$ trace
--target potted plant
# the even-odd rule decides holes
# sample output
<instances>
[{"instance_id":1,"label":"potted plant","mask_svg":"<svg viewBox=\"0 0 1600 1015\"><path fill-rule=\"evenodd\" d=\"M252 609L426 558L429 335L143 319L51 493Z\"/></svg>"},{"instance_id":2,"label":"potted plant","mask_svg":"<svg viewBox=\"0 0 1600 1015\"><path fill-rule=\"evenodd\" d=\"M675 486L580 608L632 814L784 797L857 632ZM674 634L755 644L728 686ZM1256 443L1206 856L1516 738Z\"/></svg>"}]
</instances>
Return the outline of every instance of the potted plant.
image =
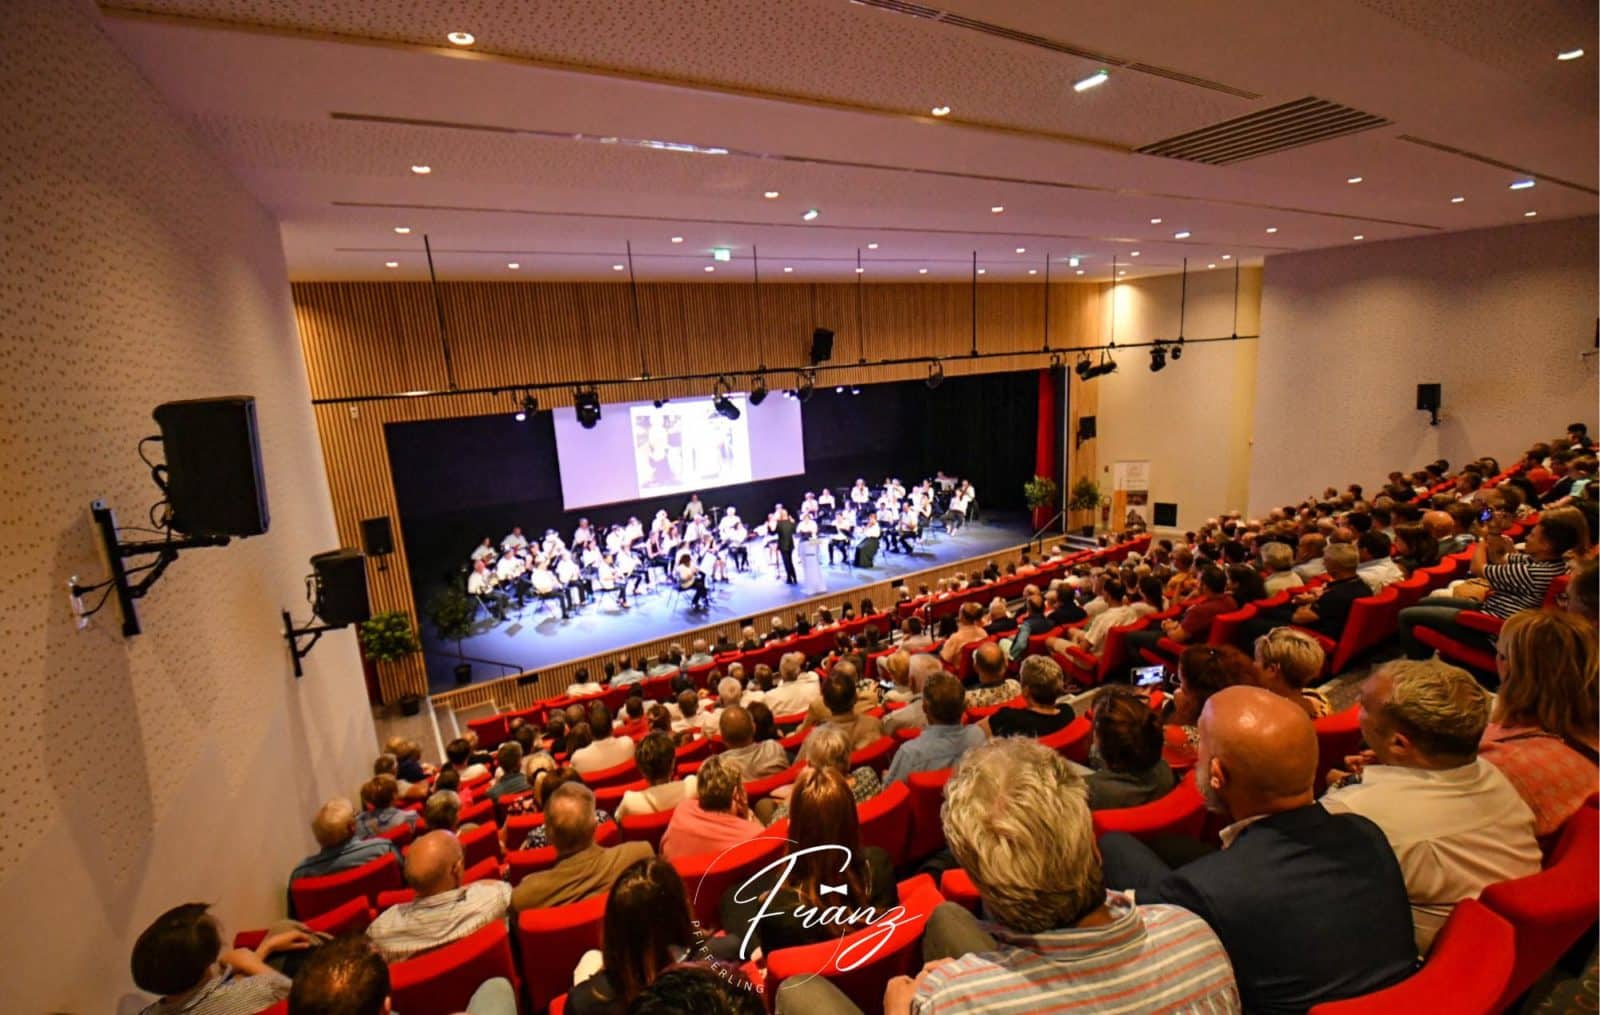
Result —
<instances>
[{"instance_id":1,"label":"potted plant","mask_svg":"<svg viewBox=\"0 0 1600 1015\"><path fill-rule=\"evenodd\" d=\"M465 659L462 644L463 639L472 633L472 624L476 614L477 604L459 585L452 583L443 588L430 599L425 610L439 637L456 643L459 661L454 670L457 684L464 685L471 682L472 667Z\"/></svg>"},{"instance_id":2,"label":"potted plant","mask_svg":"<svg viewBox=\"0 0 1600 1015\"><path fill-rule=\"evenodd\" d=\"M417 640L408 615L400 611L386 611L372 616L358 626L358 633L364 656L375 663L391 664L404 659L419 650L420 646ZM402 698L399 703L403 714L414 715L420 711L420 699L413 695ZM407 698L418 698L414 702Z\"/></svg>"},{"instance_id":3,"label":"potted plant","mask_svg":"<svg viewBox=\"0 0 1600 1015\"><path fill-rule=\"evenodd\" d=\"M1095 511L1103 504L1104 498L1097 483L1086 475L1073 482L1068 501L1068 509L1074 512ZM1082 535L1092 536L1095 528L1093 515L1091 513L1090 524L1082 526Z\"/></svg>"},{"instance_id":4,"label":"potted plant","mask_svg":"<svg viewBox=\"0 0 1600 1015\"><path fill-rule=\"evenodd\" d=\"M1038 529L1048 524L1058 502L1059 488L1055 481L1048 476L1036 474L1024 484L1024 496L1028 507L1033 510L1033 526Z\"/></svg>"}]
</instances>

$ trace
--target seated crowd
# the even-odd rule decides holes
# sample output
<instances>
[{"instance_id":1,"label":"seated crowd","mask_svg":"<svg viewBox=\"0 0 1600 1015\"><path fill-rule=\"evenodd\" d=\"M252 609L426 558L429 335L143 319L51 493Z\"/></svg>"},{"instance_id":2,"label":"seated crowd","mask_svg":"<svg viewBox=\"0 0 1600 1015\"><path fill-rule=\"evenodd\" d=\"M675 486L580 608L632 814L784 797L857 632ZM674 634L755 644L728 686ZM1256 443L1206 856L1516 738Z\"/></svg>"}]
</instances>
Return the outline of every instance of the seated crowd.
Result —
<instances>
[{"instance_id":1,"label":"seated crowd","mask_svg":"<svg viewBox=\"0 0 1600 1015\"><path fill-rule=\"evenodd\" d=\"M894 632L842 636L819 658L792 651L747 673L733 653L762 645L754 631L672 652L656 667L625 659L604 684L582 676L539 722L517 721L490 754L470 735L450 742L436 771L413 742L390 740L355 804L329 799L310 824L319 849L290 871L292 917L295 883L398 858L409 894L356 935L333 940L294 920L271 927L255 949L228 949L218 920L197 902L162 913L134 945L134 981L159 997L149 1012L255 1012L287 997L290 1013L386 1012L390 965L453 943L496 921L606 895L601 947L578 963L566 1003L569 1012L766 1011L744 976L773 952L863 932L904 900L904 880L919 871L970 878L982 917L952 901L923 913L920 972L887 980L880 1004L887 1013L1082 1009L1289 1012L1382 990L1414 974L1459 902L1542 869L1546 850L1599 785L1594 456L1580 427L1566 447L1535 446L1513 471L1481 459L1452 478L1447 462L1392 476L1378 497L1334 490L1256 520L1216 518L1186 537L1080 566L1064 549L1025 572L978 574L923 591ZM1468 579L1399 613L1398 630L1357 688L1324 683L1327 655L1359 599L1469 550ZM862 813L921 773L943 773L942 850L900 858L864 841ZM686 868L769 836L784 842L788 858L716 897L721 928L704 926ZM1097 835L1095 812L1132 809L1184 792L1215 817L1201 836ZM493 821L501 852L548 850L549 861L516 881L471 876L463 839ZM780 1012L854 1013L858 1005L826 976L787 979L772 1002ZM1318 730L1340 689L1358 717L1363 749L1320 764ZM1090 691L1113 638L1171 660L1157 679L1135 684L1126 665ZM1494 672L1471 672L1431 653L1415 634L1426 627L1493 650ZM510 983L489 980L467 1007L481 1013L516 1011ZM1014 603L968 595L997 579L1037 575ZM1252 603L1259 608L1230 641L1213 642L1212 625ZM960 610L931 632L922 607L959 594ZM645 681L671 678L665 700L646 700ZM617 714L600 699L612 686L629 689ZM775 617L771 641L786 641L798 629ZM1463 612L1504 619L1494 635ZM618 833L660 821L655 838Z\"/></svg>"}]
</instances>

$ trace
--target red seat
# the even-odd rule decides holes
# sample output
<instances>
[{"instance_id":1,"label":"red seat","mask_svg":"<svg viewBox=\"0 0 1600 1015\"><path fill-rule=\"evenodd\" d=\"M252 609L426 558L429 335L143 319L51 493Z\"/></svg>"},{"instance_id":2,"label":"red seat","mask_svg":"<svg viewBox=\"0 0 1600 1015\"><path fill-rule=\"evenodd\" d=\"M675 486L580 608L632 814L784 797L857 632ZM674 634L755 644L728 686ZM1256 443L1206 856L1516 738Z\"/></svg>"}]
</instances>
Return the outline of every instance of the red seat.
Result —
<instances>
[{"instance_id":1,"label":"red seat","mask_svg":"<svg viewBox=\"0 0 1600 1015\"><path fill-rule=\"evenodd\" d=\"M1483 904L1510 923L1515 933L1515 962L1510 981L1500 999L1500 1007L1509 1007L1577 941L1594 926L1600 899L1600 857L1600 813L1590 801L1569 818L1544 870L1535 875L1489 885L1479 897Z\"/></svg>"},{"instance_id":2,"label":"red seat","mask_svg":"<svg viewBox=\"0 0 1600 1015\"><path fill-rule=\"evenodd\" d=\"M529 800L535 798L535 792L532 788L521 792L503 794L493 801L494 813L497 823L504 824L508 816L508 812L512 805L524 800Z\"/></svg>"},{"instance_id":3,"label":"red seat","mask_svg":"<svg viewBox=\"0 0 1600 1015\"><path fill-rule=\"evenodd\" d=\"M752 806L759 801L769 796L779 787L792 784L797 778L799 773L805 766L806 762L797 762L788 768L774 775L744 783L748 803Z\"/></svg>"},{"instance_id":4,"label":"red seat","mask_svg":"<svg viewBox=\"0 0 1600 1015\"><path fill-rule=\"evenodd\" d=\"M1413 572L1411 576L1390 586L1396 593L1396 611L1416 605L1429 589L1429 577L1424 569L1419 568Z\"/></svg>"},{"instance_id":5,"label":"red seat","mask_svg":"<svg viewBox=\"0 0 1600 1015\"><path fill-rule=\"evenodd\" d=\"M674 677L670 674L653 678L647 678L640 683L641 692L647 702L667 701L672 695L671 689Z\"/></svg>"},{"instance_id":6,"label":"red seat","mask_svg":"<svg viewBox=\"0 0 1600 1015\"><path fill-rule=\"evenodd\" d=\"M347 934L363 932L377 915L369 901L363 897L356 897L333 909L303 921L311 930L337 937ZM264 929L237 932L234 938L233 947L255 949L264 940L268 932Z\"/></svg>"},{"instance_id":7,"label":"red seat","mask_svg":"<svg viewBox=\"0 0 1600 1015\"><path fill-rule=\"evenodd\" d=\"M862 846L879 846L888 853L895 867L899 867L906 861L906 849L910 823L910 792L904 783L898 781L890 784L875 796L858 805L858 817Z\"/></svg>"},{"instance_id":8,"label":"red seat","mask_svg":"<svg viewBox=\"0 0 1600 1015\"><path fill-rule=\"evenodd\" d=\"M605 811L610 814L614 815L623 797L627 792L642 790L648 788L648 782L642 779L637 779L633 781L594 789L596 809Z\"/></svg>"},{"instance_id":9,"label":"red seat","mask_svg":"<svg viewBox=\"0 0 1600 1015\"><path fill-rule=\"evenodd\" d=\"M448 945L390 965L390 996L394 1012L447 1013L464 1011L473 993L487 980L494 977L506 977L518 990L519 977L511 951L509 932L504 921L496 920L470 935Z\"/></svg>"},{"instance_id":10,"label":"red seat","mask_svg":"<svg viewBox=\"0 0 1600 1015\"><path fill-rule=\"evenodd\" d=\"M718 668L718 663L714 661L688 668L682 671L684 676L689 679L696 689L705 689L707 685L707 680L711 672ZM672 675L668 674L669 681Z\"/></svg>"},{"instance_id":11,"label":"red seat","mask_svg":"<svg viewBox=\"0 0 1600 1015\"><path fill-rule=\"evenodd\" d=\"M810 732L810 728L802 727L788 735L780 738L779 743L791 755L800 749Z\"/></svg>"},{"instance_id":12,"label":"red seat","mask_svg":"<svg viewBox=\"0 0 1600 1015\"><path fill-rule=\"evenodd\" d=\"M1342 766L1346 757L1355 754L1359 749L1363 738L1359 723L1360 705L1355 705L1341 712L1313 720L1318 742L1318 762L1315 788L1319 796L1326 788L1326 781L1329 770Z\"/></svg>"},{"instance_id":13,"label":"red seat","mask_svg":"<svg viewBox=\"0 0 1600 1015\"><path fill-rule=\"evenodd\" d=\"M561 906L525 910L518 914L516 923L517 941L532 1010L537 1013L552 999L572 987L572 972L586 950L601 948L604 916L608 895L601 893L578 902Z\"/></svg>"},{"instance_id":14,"label":"red seat","mask_svg":"<svg viewBox=\"0 0 1600 1015\"><path fill-rule=\"evenodd\" d=\"M1126 832L1142 839L1163 835L1176 835L1198 838L1204 825L1206 812L1204 800L1196 789L1194 774L1190 773L1162 798L1134 807L1096 810L1091 813L1096 837L1112 831Z\"/></svg>"},{"instance_id":15,"label":"red seat","mask_svg":"<svg viewBox=\"0 0 1600 1015\"><path fill-rule=\"evenodd\" d=\"M415 836L415 829L412 822L404 822L391 828L378 833L376 837L385 839L389 841L402 851L411 844Z\"/></svg>"},{"instance_id":16,"label":"red seat","mask_svg":"<svg viewBox=\"0 0 1600 1015\"><path fill-rule=\"evenodd\" d=\"M756 872L784 854L788 844L784 839L769 835L760 835L719 852L672 858L671 863L683 879L698 926L708 932L720 929L720 901L726 889L747 879Z\"/></svg>"},{"instance_id":17,"label":"red seat","mask_svg":"<svg viewBox=\"0 0 1600 1015\"><path fill-rule=\"evenodd\" d=\"M458 834L458 839L463 851L464 863L469 868L486 860L492 860L498 863L501 856L501 847L498 826L491 822Z\"/></svg>"},{"instance_id":18,"label":"red seat","mask_svg":"<svg viewBox=\"0 0 1600 1015\"><path fill-rule=\"evenodd\" d=\"M1207 644L1213 646L1232 645L1239 647L1237 643L1243 632L1244 625L1255 616L1261 603L1247 603L1239 609L1217 615L1213 620L1207 638Z\"/></svg>"},{"instance_id":19,"label":"red seat","mask_svg":"<svg viewBox=\"0 0 1600 1015\"><path fill-rule=\"evenodd\" d=\"M505 824L504 842L507 849L519 848L522 843L533 829L543 824L545 817L543 811L534 813L514 815L508 818Z\"/></svg>"},{"instance_id":20,"label":"red seat","mask_svg":"<svg viewBox=\"0 0 1600 1015\"><path fill-rule=\"evenodd\" d=\"M678 763L705 759L711 755L711 741L703 736L697 738L677 748L675 752L675 758Z\"/></svg>"},{"instance_id":21,"label":"red seat","mask_svg":"<svg viewBox=\"0 0 1600 1015\"><path fill-rule=\"evenodd\" d=\"M673 814L672 809L643 815L629 815L620 820L620 831L623 841L640 841L649 843L654 851L659 853L661 840Z\"/></svg>"},{"instance_id":22,"label":"red seat","mask_svg":"<svg viewBox=\"0 0 1600 1015\"><path fill-rule=\"evenodd\" d=\"M1092 722L1086 717L1080 716L1057 732L1038 738L1039 743L1056 751L1066 757L1081 764L1087 764L1092 737Z\"/></svg>"},{"instance_id":23,"label":"red seat","mask_svg":"<svg viewBox=\"0 0 1600 1015\"><path fill-rule=\"evenodd\" d=\"M509 736L508 724L509 716L505 714L498 714L493 716L468 721L467 728L477 734L479 748L483 750L492 750Z\"/></svg>"},{"instance_id":24,"label":"red seat","mask_svg":"<svg viewBox=\"0 0 1600 1015\"><path fill-rule=\"evenodd\" d=\"M494 801L486 796L466 807L462 808L458 815L458 825L472 823L480 824L494 821L496 816Z\"/></svg>"},{"instance_id":25,"label":"red seat","mask_svg":"<svg viewBox=\"0 0 1600 1015\"><path fill-rule=\"evenodd\" d=\"M1333 676L1344 672L1356 658L1375 647L1394 633L1397 627L1398 594L1392 585L1373 595L1354 599L1346 623L1327 667Z\"/></svg>"},{"instance_id":26,"label":"red seat","mask_svg":"<svg viewBox=\"0 0 1600 1015\"><path fill-rule=\"evenodd\" d=\"M595 790L634 782L641 778L635 763L631 758L624 763L605 769L582 774L581 779L591 790Z\"/></svg>"},{"instance_id":27,"label":"red seat","mask_svg":"<svg viewBox=\"0 0 1600 1015\"><path fill-rule=\"evenodd\" d=\"M463 873L462 884L469 884L480 881L500 879L502 871L497 857L490 857L466 868ZM381 912L393 906L413 901L416 893L410 887L378 893L376 909Z\"/></svg>"},{"instance_id":28,"label":"red seat","mask_svg":"<svg viewBox=\"0 0 1600 1015\"><path fill-rule=\"evenodd\" d=\"M938 888L945 899L962 906L975 914L979 913L981 901L979 893L969 875L964 869L958 867L944 870Z\"/></svg>"},{"instance_id":29,"label":"red seat","mask_svg":"<svg viewBox=\"0 0 1600 1015\"><path fill-rule=\"evenodd\" d=\"M1437 937L1421 969L1397 985L1360 997L1320 1004L1310 1009L1309 1015L1388 1015L1395 1012L1442 1011L1457 1015L1492 1015L1502 1010L1504 990L1511 977L1514 951L1512 926L1476 900L1459 901Z\"/></svg>"},{"instance_id":30,"label":"red seat","mask_svg":"<svg viewBox=\"0 0 1600 1015\"><path fill-rule=\"evenodd\" d=\"M944 793L944 788L952 773L952 768L933 771L912 773L905 779L910 798L910 823L907 841L906 856L908 861L919 861L944 848L946 843L940 814Z\"/></svg>"},{"instance_id":31,"label":"red seat","mask_svg":"<svg viewBox=\"0 0 1600 1015\"><path fill-rule=\"evenodd\" d=\"M298 878L290 882L290 893L294 916L301 920L334 910L354 898L363 898L375 906L378 892L402 887L401 869L398 857L391 852L357 867L328 875Z\"/></svg>"},{"instance_id":32,"label":"red seat","mask_svg":"<svg viewBox=\"0 0 1600 1015\"><path fill-rule=\"evenodd\" d=\"M882 922L836 939L829 939L814 944L776 950L767 955L764 993L771 1004L783 982L792 977L820 973L864 1011L881 1010L884 991L890 978L914 974L922 965L920 945L930 915L943 900L930 877L922 875L899 884L899 901L905 912L886 933Z\"/></svg>"},{"instance_id":33,"label":"red seat","mask_svg":"<svg viewBox=\"0 0 1600 1015\"><path fill-rule=\"evenodd\" d=\"M507 868L506 879L515 887L524 877L553 867L558 859L556 848L552 845L530 849L520 849L508 851L505 856ZM596 828L595 842L602 846L611 846L620 841L621 835L616 822L603 822Z\"/></svg>"},{"instance_id":34,"label":"red seat","mask_svg":"<svg viewBox=\"0 0 1600 1015\"><path fill-rule=\"evenodd\" d=\"M869 766L876 770L880 776L886 773L899 742L890 736L884 736L852 753L849 760L851 770L863 766Z\"/></svg>"}]
</instances>

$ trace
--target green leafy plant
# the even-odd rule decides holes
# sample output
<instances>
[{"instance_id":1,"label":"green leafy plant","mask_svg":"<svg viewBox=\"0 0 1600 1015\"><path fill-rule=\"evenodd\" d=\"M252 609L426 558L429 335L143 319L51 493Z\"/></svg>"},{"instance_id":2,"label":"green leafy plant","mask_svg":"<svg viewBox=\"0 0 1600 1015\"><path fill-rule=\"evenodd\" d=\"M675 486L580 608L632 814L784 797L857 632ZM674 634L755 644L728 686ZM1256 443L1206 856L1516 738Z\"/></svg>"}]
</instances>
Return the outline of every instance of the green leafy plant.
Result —
<instances>
[{"instance_id":1,"label":"green leafy plant","mask_svg":"<svg viewBox=\"0 0 1600 1015\"><path fill-rule=\"evenodd\" d=\"M1104 502L1104 497L1097 483L1088 477L1084 476L1075 481L1071 488L1068 503L1069 510L1076 511L1092 511L1098 509Z\"/></svg>"},{"instance_id":2,"label":"green leafy plant","mask_svg":"<svg viewBox=\"0 0 1600 1015\"><path fill-rule=\"evenodd\" d=\"M368 657L380 662L396 662L418 651L420 647L408 615L400 611L387 611L375 615L360 625L360 637L363 648Z\"/></svg>"},{"instance_id":3,"label":"green leafy plant","mask_svg":"<svg viewBox=\"0 0 1600 1015\"><path fill-rule=\"evenodd\" d=\"M1054 507L1058 499L1059 487L1052 478L1042 475L1035 475L1024 484L1024 495L1028 507L1036 509Z\"/></svg>"},{"instance_id":4,"label":"green leafy plant","mask_svg":"<svg viewBox=\"0 0 1600 1015\"><path fill-rule=\"evenodd\" d=\"M442 589L429 600L425 608L425 613L440 638L456 641L459 655L462 640L472 633L472 626L478 604L458 585L452 584Z\"/></svg>"}]
</instances>

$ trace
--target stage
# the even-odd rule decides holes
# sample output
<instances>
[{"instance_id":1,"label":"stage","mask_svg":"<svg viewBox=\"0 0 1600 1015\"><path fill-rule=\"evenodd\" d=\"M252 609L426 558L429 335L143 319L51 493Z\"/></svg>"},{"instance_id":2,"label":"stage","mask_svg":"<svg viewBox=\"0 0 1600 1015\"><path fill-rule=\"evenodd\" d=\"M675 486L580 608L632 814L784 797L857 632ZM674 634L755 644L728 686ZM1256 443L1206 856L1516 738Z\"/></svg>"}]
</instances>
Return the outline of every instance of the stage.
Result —
<instances>
[{"instance_id":1,"label":"stage","mask_svg":"<svg viewBox=\"0 0 1600 1015\"><path fill-rule=\"evenodd\" d=\"M858 569L824 563L822 570L827 589L805 593L800 585L785 585L781 565L770 562L764 548L752 548L750 573L729 572L729 582L713 584L709 611L692 611L688 594L677 596L667 586L629 597L629 608L623 611L608 593L563 620L558 603L531 600L519 611L512 603L503 622L480 614L474 634L462 642L461 650L469 657L491 660L519 670L535 670L716 624L732 625L754 617L759 631L766 631L768 618L779 612L792 622L791 604L824 595L834 595L1023 544L1032 533L1028 516L1021 512L985 512L983 520L960 528L954 535L937 530L911 554L880 552L874 568ZM440 640L424 625L422 636L431 694L455 689L456 643ZM474 683L507 675L504 667L475 662Z\"/></svg>"}]
</instances>

